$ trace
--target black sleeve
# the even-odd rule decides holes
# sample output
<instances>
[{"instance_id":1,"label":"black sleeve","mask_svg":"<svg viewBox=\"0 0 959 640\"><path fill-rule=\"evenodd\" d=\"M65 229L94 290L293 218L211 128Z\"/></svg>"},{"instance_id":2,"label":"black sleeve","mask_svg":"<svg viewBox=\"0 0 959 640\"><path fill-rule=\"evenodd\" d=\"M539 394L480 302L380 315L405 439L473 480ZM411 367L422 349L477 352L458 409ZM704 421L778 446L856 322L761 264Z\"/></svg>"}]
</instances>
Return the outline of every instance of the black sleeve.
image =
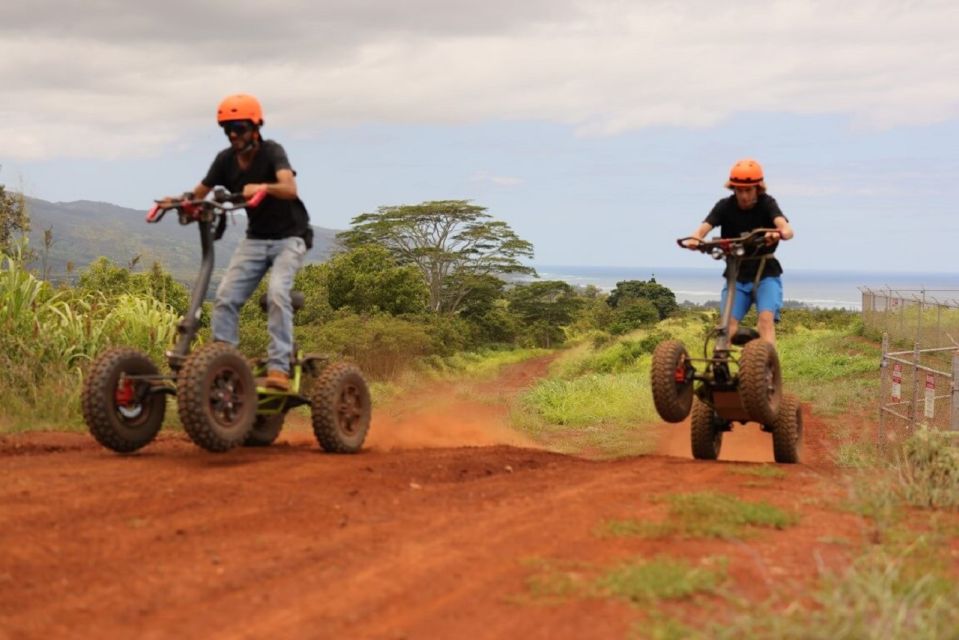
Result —
<instances>
[{"instance_id":1,"label":"black sleeve","mask_svg":"<svg viewBox=\"0 0 959 640\"><path fill-rule=\"evenodd\" d=\"M227 156L224 152L220 152L213 161L206 175L201 182L206 187L211 188L218 186L226 186L226 181L224 169L224 164L226 160Z\"/></svg>"},{"instance_id":2,"label":"black sleeve","mask_svg":"<svg viewBox=\"0 0 959 640\"><path fill-rule=\"evenodd\" d=\"M271 166L275 172L285 169L295 172L291 166L284 148L276 142L271 141L265 146Z\"/></svg>"},{"instance_id":3,"label":"black sleeve","mask_svg":"<svg viewBox=\"0 0 959 640\"><path fill-rule=\"evenodd\" d=\"M788 220L779 207L777 201L772 196L766 195L767 207L767 212L772 225L770 226L775 226L775 219L778 217L783 217L788 223Z\"/></svg>"},{"instance_id":4,"label":"black sleeve","mask_svg":"<svg viewBox=\"0 0 959 640\"><path fill-rule=\"evenodd\" d=\"M714 228L721 227L724 218L723 214L725 207L726 199L721 199L715 205L704 221L709 224Z\"/></svg>"}]
</instances>

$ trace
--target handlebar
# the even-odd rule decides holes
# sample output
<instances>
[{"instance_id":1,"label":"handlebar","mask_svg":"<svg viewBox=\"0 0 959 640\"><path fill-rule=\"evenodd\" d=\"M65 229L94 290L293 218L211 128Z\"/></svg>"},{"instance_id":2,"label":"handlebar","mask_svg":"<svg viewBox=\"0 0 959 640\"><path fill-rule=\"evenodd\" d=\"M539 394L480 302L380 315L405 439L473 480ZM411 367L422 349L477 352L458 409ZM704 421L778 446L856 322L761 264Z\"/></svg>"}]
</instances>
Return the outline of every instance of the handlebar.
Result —
<instances>
[{"instance_id":1,"label":"handlebar","mask_svg":"<svg viewBox=\"0 0 959 640\"><path fill-rule=\"evenodd\" d=\"M258 190L249 200L245 199L242 193L232 193L221 187L217 187L213 192L213 199L194 199L192 192L184 193L180 200L173 202L169 205L163 206L169 199L156 200L146 216L146 222L151 223L158 223L169 210L177 210L180 224L187 224L194 221L203 220L210 221L218 215L225 215L239 208L250 208L258 206L266 196L266 189Z\"/></svg>"},{"instance_id":2,"label":"handlebar","mask_svg":"<svg viewBox=\"0 0 959 640\"><path fill-rule=\"evenodd\" d=\"M677 244L682 248L696 250L710 255L717 260L729 256L744 256L748 250L766 245L766 234L770 232L780 234L779 229L761 228L743 234L736 238L717 238L707 241L691 236L677 239ZM689 240L698 240L698 245L690 247L684 243Z\"/></svg>"}]
</instances>

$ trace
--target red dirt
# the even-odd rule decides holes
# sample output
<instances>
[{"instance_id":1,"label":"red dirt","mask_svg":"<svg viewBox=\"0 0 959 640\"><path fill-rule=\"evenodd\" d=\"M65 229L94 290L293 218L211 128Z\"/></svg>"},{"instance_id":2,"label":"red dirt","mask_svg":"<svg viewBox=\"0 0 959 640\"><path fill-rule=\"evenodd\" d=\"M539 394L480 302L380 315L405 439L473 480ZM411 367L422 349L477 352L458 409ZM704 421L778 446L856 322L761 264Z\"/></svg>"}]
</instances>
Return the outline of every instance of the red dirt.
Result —
<instances>
[{"instance_id":1,"label":"red dirt","mask_svg":"<svg viewBox=\"0 0 959 640\"><path fill-rule=\"evenodd\" d=\"M770 480L732 472L744 463L692 461L681 428L664 428L663 454L597 462L543 451L507 427L505 403L488 401L490 394L504 399L543 374L547 360L514 366L496 380L465 388L440 386L375 413L367 448L355 456L322 454L302 418L296 418L274 447L215 455L201 451L179 434L164 435L136 455L121 456L100 448L87 434L45 433L0 437L0 638L102 637L181 638L540 638L625 637L644 612L624 602L599 598L570 598L548 605L533 598L527 585L535 558L604 568L627 559L665 554L695 561L714 554L728 557L729 592L758 603L784 584L797 594L823 567L841 567L852 543L865 536L859 519L837 508L843 489L823 450L825 427L815 416L806 416L807 457L803 465L781 466L787 477ZM705 489L730 493L752 500L763 500L801 514L798 525L733 541L600 537L596 527L609 519L662 519L667 508L657 496ZM725 438L723 460L771 460L769 436L748 425ZM693 619L701 608L688 607Z\"/></svg>"}]
</instances>

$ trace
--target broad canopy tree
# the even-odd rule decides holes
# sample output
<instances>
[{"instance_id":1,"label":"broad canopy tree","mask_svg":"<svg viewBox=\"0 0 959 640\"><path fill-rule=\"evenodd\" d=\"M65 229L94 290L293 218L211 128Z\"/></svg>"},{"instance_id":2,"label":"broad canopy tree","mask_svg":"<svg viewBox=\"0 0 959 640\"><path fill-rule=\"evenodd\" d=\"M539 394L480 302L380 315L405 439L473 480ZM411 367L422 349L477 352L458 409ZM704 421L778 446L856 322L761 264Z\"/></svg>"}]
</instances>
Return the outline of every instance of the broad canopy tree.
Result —
<instances>
[{"instance_id":1,"label":"broad canopy tree","mask_svg":"<svg viewBox=\"0 0 959 640\"><path fill-rule=\"evenodd\" d=\"M659 319L663 319L676 311L678 307L674 293L668 288L656 282L655 277L651 277L650 281L635 280L621 281L616 283L616 288L612 291L607 299L607 304L614 309L624 308L640 300L647 300L654 305L658 313Z\"/></svg>"},{"instance_id":2,"label":"broad canopy tree","mask_svg":"<svg viewBox=\"0 0 959 640\"><path fill-rule=\"evenodd\" d=\"M506 222L493 220L485 208L463 200L429 201L417 205L383 206L374 213L364 213L350 221L353 228L336 236L349 249L372 243L386 247L400 265L414 265L422 275L428 289L429 308L432 312L453 314L459 311L473 289L488 284L487 277L515 274L535 275L535 270L521 262L521 258L531 258L533 254L532 244L518 237Z\"/></svg>"}]
</instances>

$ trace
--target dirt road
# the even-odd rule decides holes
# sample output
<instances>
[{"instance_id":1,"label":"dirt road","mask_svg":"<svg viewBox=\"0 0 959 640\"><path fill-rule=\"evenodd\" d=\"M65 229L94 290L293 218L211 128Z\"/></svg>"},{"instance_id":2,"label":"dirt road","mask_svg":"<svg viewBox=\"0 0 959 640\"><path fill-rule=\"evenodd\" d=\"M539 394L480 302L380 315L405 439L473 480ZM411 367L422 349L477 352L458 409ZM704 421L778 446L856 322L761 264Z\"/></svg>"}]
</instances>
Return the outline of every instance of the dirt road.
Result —
<instances>
[{"instance_id":1,"label":"dirt road","mask_svg":"<svg viewBox=\"0 0 959 640\"><path fill-rule=\"evenodd\" d=\"M646 613L628 602L607 598L570 598L547 604L531 596L528 582L538 560L606 566L626 559L666 554L694 561L717 554L728 558L729 592L758 602L781 585L799 591L824 567L842 565L849 548L836 541L863 536L858 518L834 508L844 491L822 450L825 427L815 416L806 416L807 462L784 468L786 477L766 480L734 471L745 463L704 463L688 459L688 435L663 427L663 454L612 461L595 461L545 452L507 427L504 405L488 398L506 398L542 374L546 365L536 361L512 368L497 380L485 383L485 395L449 388L376 412L367 448L353 457L322 454L304 424L292 424L274 447L215 455L202 452L180 435L165 435L136 455L120 456L104 450L85 434L42 433L0 438L0 638L605 638L625 638ZM796 526L734 541L598 536L596 528L609 519L663 519L666 508L658 496L704 490L728 492L750 500L763 500L802 515ZM727 437L723 456L731 460L770 460L768 436L749 426ZM689 618L706 615L700 607L689 607Z\"/></svg>"}]
</instances>

